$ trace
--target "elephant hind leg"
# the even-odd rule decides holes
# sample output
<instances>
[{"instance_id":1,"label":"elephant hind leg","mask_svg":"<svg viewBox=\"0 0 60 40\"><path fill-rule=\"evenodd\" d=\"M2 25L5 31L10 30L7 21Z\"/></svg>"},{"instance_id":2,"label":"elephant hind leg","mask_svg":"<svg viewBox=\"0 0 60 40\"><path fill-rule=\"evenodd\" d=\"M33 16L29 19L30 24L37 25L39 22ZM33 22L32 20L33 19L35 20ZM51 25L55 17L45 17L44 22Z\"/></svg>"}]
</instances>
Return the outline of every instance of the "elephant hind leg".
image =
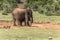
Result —
<instances>
[{"instance_id":1,"label":"elephant hind leg","mask_svg":"<svg viewBox=\"0 0 60 40\"><path fill-rule=\"evenodd\" d=\"M17 26L16 23L16 19L14 17L13 19L13 26Z\"/></svg>"}]
</instances>

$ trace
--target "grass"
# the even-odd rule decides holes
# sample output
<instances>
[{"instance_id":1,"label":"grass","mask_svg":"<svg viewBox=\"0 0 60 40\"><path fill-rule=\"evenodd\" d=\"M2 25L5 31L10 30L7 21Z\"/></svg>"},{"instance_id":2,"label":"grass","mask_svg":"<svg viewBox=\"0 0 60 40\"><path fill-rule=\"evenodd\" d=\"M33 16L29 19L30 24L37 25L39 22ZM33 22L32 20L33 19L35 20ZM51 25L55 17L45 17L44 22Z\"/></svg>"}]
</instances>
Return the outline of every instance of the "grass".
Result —
<instances>
[{"instance_id":1,"label":"grass","mask_svg":"<svg viewBox=\"0 0 60 40\"><path fill-rule=\"evenodd\" d=\"M53 40L60 40L59 35L60 37L60 30L41 30L38 28L20 28L18 29L0 29L0 40L8 40L6 39L11 40L17 40L15 39L22 40L31 40L29 39L34 40L48 40L49 34L50 36L49 31L52 35ZM4 31L7 30L9 31Z\"/></svg>"},{"instance_id":2,"label":"grass","mask_svg":"<svg viewBox=\"0 0 60 40\"><path fill-rule=\"evenodd\" d=\"M49 34L50 36L49 31L52 35L53 40L60 40L60 30L42 30L38 28L21 28L17 29L0 29L0 40L48 40ZM34 21L37 22L41 22L39 21L48 22L48 21L51 22L60 22L60 16L48 16L40 14L36 12L33 13ZM1 15L0 13L0 20L12 20L12 15L11 14L7 15ZM7 30L9 31L6 31Z\"/></svg>"},{"instance_id":3,"label":"grass","mask_svg":"<svg viewBox=\"0 0 60 40\"><path fill-rule=\"evenodd\" d=\"M11 14L5 15L0 14L0 20L12 20L12 15Z\"/></svg>"},{"instance_id":4,"label":"grass","mask_svg":"<svg viewBox=\"0 0 60 40\"><path fill-rule=\"evenodd\" d=\"M37 22L58 22L56 23L60 22L60 16L48 16L41 14L37 13L39 12L35 12L33 13L34 21Z\"/></svg>"},{"instance_id":5,"label":"grass","mask_svg":"<svg viewBox=\"0 0 60 40\"><path fill-rule=\"evenodd\" d=\"M33 14L34 22L60 22L60 16L48 16L41 14L37 13L39 12L34 12ZM8 15L4 15L0 14L0 20L12 20L12 15L10 14Z\"/></svg>"}]
</instances>

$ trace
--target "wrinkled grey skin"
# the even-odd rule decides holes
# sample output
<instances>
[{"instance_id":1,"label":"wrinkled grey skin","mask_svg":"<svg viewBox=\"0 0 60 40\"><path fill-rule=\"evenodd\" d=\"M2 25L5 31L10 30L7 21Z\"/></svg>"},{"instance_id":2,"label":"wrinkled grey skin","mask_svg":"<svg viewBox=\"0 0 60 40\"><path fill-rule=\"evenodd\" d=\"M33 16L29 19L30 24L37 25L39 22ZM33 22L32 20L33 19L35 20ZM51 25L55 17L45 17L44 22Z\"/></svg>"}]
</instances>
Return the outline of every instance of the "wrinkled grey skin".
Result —
<instances>
[{"instance_id":1,"label":"wrinkled grey skin","mask_svg":"<svg viewBox=\"0 0 60 40\"><path fill-rule=\"evenodd\" d=\"M24 22L26 26L31 26L31 25L33 22L32 10L30 9L21 9L17 8L13 10L12 14L13 18L13 21L14 25L13 23L14 26L18 25L22 26L22 22ZM17 23L17 24L16 25L16 23Z\"/></svg>"}]
</instances>

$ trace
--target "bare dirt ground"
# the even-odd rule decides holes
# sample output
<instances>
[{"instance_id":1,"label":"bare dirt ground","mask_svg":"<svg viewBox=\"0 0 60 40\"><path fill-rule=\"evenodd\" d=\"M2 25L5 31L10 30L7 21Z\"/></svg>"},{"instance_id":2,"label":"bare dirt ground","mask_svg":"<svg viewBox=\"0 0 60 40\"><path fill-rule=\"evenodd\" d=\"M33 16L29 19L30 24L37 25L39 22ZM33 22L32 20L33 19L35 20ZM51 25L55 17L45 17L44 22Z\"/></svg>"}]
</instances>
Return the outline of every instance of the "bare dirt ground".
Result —
<instances>
[{"instance_id":1,"label":"bare dirt ground","mask_svg":"<svg viewBox=\"0 0 60 40\"><path fill-rule=\"evenodd\" d=\"M13 25L12 21L8 21L0 20L0 28L15 28L13 29L18 28L36 28L45 29L49 29L60 30L60 23L33 23L31 27L25 26L13 26Z\"/></svg>"}]
</instances>

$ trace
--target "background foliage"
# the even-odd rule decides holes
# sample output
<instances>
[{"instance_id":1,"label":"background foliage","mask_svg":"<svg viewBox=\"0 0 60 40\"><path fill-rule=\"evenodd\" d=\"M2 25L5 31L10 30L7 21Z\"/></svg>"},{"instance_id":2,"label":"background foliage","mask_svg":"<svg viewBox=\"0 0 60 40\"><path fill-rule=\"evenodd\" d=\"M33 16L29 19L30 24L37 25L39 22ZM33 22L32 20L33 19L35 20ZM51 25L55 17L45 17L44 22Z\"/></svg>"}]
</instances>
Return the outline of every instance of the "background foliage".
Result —
<instances>
[{"instance_id":1,"label":"background foliage","mask_svg":"<svg viewBox=\"0 0 60 40\"><path fill-rule=\"evenodd\" d=\"M39 13L49 15L47 16L54 15L60 15L60 11L59 13L60 9L60 0L32 0L34 1L30 0L29 1L29 5L34 8L38 9L38 11Z\"/></svg>"},{"instance_id":2,"label":"background foliage","mask_svg":"<svg viewBox=\"0 0 60 40\"><path fill-rule=\"evenodd\" d=\"M26 0L27 5L26 3L26 5L29 7L30 7L36 11L37 11L42 14L44 14L48 16L54 15L58 15L59 17L60 13L60 0ZM3 14L11 12L16 6L17 8L17 4L20 3L19 0L0 0L0 10L4 12L2 12ZM24 1L25 0L23 0L23 1Z\"/></svg>"}]
</instances>

